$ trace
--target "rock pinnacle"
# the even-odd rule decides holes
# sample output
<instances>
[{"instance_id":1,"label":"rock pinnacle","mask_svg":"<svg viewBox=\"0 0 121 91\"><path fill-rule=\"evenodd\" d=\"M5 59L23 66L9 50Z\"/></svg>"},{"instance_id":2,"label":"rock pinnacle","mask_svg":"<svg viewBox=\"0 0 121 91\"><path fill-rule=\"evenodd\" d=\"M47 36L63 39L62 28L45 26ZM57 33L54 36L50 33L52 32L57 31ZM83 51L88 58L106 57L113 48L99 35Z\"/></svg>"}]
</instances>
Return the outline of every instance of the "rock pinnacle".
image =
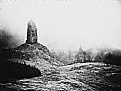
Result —
<instances>
[{"instance_id":1,"label":"rock pinnacle","mask_svg":"<svg viewBox=\"0 0 121 91\"><path fill-rule=\"evenodd\" d=\"M28 23L27 34L27 38L26 43L37 43L37 29L35 24L31 19Z\"/></svg>"}]
</instances>

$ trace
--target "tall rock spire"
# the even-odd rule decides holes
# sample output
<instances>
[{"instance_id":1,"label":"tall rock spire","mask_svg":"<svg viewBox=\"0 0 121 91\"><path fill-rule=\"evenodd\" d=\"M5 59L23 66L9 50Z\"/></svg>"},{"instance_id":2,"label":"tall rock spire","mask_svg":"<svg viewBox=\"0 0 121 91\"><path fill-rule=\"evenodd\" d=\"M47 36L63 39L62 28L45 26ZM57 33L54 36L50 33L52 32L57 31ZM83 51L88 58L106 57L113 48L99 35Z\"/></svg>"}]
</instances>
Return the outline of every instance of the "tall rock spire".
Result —
<instances>
[{"instance_id":1,"label":"tall rock spire","mask_svg":"<svg viewBox=\"0 0 121 91\"><path fill-rule=\"evenodd\" d=\"M28 23L27 34L27 38L26 43L37 43L37 29L35 24L31 19Z\"/></svg>"}]
</instances>

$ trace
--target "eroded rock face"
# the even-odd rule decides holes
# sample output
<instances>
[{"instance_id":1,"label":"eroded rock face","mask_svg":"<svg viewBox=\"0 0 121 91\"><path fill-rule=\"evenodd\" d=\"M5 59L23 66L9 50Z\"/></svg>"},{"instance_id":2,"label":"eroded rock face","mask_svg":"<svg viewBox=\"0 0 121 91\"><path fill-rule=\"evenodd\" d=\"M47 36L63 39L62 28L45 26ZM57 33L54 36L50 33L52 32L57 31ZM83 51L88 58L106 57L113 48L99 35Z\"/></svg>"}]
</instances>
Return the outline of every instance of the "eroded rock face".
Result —
<instances>
[{"instance_id":1,"label":"eroded rock face","mask_svg":"<svg viewBox=\"0 0 121 91\"><path fill-rule=\"evenodd\" d=\"M27 38L26 43L31 43L29 44L33 43L37 43L37 29L35 24L31 19L28 23L27 34Z\"/></svg>"}]
</instances>

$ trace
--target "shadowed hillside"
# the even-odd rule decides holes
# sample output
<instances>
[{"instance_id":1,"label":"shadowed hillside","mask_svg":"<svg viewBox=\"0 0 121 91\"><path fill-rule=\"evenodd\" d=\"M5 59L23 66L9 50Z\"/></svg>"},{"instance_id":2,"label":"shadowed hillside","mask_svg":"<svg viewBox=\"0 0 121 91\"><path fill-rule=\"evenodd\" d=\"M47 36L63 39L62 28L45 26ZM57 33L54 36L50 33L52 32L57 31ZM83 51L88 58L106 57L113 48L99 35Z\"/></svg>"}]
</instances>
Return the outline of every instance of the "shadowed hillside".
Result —
<instances>
[{"instance_id":1,"label":"shadowed hillside","mask_svg":"<svg viewBox=\"0 0 121 91\"><path fill-rule=\"evenodd\" d=\"M1 73L0 80L1 81L2 80L3 82L2 78L3 80L4 78L4 82L6 78L13 79L11 78L15 79L28 78L39 76L41 76L42 75L40 71L38 70L40 69L36 69L36 68L29 65L27 65L21 62L20 64L16 59L15 58L13 62L13 60L10 59L8 60L1 61L0 66ZM19 60L24 61L24 60L19 59ZM16 63L15 61L16 60Z\"/></svg>"}]
</instances>

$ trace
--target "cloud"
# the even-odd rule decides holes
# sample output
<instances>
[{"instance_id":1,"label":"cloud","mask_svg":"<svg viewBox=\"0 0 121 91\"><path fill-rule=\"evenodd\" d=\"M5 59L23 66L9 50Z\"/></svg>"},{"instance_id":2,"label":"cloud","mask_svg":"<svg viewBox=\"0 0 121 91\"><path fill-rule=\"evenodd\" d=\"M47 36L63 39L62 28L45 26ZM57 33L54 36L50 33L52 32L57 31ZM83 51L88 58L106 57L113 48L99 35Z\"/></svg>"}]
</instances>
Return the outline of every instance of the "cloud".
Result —
<instances>
[{"instance_id":1,"label":"cloud","mask_svg":"<svg viewBox=\"0 0 121 91\"><path fill-rule=\"evenodd\" d=\"M0 48L14 48L18 46L20 42L20 41L17 36L10 34L12 33L7 32L7 30L3 29L4 30L0 30Z\"/></svg>"}]
</instances>

